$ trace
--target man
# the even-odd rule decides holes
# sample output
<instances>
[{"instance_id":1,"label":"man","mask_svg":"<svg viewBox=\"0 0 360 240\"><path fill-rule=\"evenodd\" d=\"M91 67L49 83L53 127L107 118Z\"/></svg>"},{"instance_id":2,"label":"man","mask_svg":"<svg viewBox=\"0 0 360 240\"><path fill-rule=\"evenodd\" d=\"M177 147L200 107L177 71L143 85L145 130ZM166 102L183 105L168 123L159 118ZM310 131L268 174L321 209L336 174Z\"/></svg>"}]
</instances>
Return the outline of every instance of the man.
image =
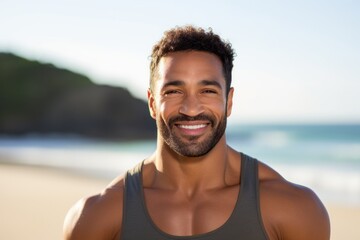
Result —
<instances>
[{"instance_id":1,"label":"man","mask_svg":"<svg viewBox=\"0 0 360 240\"><path fill-rule=\"evenodd\" d=\"M231 86L231 76L234 54L230 44L225 42L212 32L190 26L173 28L164 34L163 38L154 46L152 54L150 88L148 92L148 103L151 116L156 120L158 132L156 152L125 175L115 180L100 194L81 200L69 212L66 218L64 228L64 239L72 240L111 239L148 239L155 240L176 239L227 240L233 239L256 240L268 239L309 240L328 240L330 233L329 219L326 210L318 198L311 190L288 182L272 169L264 164L242 153L236 151L226 144L225 130L227 117L231 115L234 90Z\"/></svg>"}]
</instances>

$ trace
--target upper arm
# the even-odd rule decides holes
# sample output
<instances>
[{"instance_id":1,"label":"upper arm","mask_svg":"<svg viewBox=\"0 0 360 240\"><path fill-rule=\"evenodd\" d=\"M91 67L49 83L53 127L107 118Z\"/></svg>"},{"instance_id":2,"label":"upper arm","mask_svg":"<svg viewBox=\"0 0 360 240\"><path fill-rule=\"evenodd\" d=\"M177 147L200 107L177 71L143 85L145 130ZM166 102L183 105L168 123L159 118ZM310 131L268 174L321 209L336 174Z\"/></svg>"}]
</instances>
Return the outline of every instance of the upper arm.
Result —
<instances>
[{"instance_id":1,"label":"upper arm","mask_svg":"<svg viewBox=\"0 0 360 240\"><path fill-rule=\"evenodd\" d=\"M122 192L114 189L107 189L104 193L80 200L69 210L65 218L63 232L63 240L81 240L85 239L89 240L106 239L114 239L119 236L121 230L122 216Z\"/></svg>"},{"instance_id":2,"label":"upper arm","mask_svg":"<svg viewBox=\"0 0 360 240\"><path fill-rule=\"evenodd\" d=\"M282 207L284 212L283 217L279 223L279 228L282 239L301 240L305 239L310 240L330 240L330 223L328 214L324 206L314 192L307 188L298 186L290 194L290 196L282 202Z\"/></svg>"},{"instance_id":3,"label":"upper arm","mask_svg":"<svg viewBox=\"0 0 360 240\"><path fill-rule=\"evenodd\" d=\"M260 193L260 204L261 214L265 229L270 239L297 240L330 240L330 222L328 214L323 204L313 191L308 188L288 182L275 171L264 164L259 164Z\"/></svg>"},{"instance_id":4,"label":"upper arm","mask_svg":"<svg viewBox=\"0 0 360 240\"><path fill-rule=\"evenodd\" d=\"M305 239L310 240L330 240L330 223L328 214L324 206L321 202L319 198L309 189L301 187L298 191L296 198L291 200L289 211L285 221L283 222L282 233L284 239L299 240Z\"/></svg>"},{"instance_id":5,"label":"upper arm","mask_svg":"<svg viewBox=\"0 0 360 240\"><path fill-rule=\"evenodd\" d=\"M265 217L264 221L267 232L271 239L298 240L330 240L330 221L326 209L314 192L307 188L289 183L285 182L286 183L275 184L267 190L265 199L262 199L262 211Z\"/></svg>"}]
</instances>

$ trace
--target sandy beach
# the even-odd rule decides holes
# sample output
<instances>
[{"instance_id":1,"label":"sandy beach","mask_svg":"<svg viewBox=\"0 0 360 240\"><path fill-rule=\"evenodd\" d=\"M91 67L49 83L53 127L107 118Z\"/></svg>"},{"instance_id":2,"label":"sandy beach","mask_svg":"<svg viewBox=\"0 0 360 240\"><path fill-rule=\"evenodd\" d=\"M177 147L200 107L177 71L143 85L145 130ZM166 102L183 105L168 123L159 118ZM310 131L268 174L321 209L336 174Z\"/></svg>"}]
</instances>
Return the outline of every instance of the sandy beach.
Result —
<instances>
[{"instance_id":1,"label":"sandy beach","mask_svg":"<svg viewBox=\"0 0 360 240\"><path fill-rule=\"evenodd\" d=\"M0 187L1 191L0 218L0 239L13 240L24 239L35 240L60 240L62 233L62 226L65 214L69 208L81 197L91 195L100 191L110 182L107 180L94 178L89 176L67 172L55 169L4 164L0 164ZM332 240L344 240L342 239L355 240L360 239L360 207L356 207L344 206L336 204L326 204L332 223Z\"/></svg>"}]
</instances>

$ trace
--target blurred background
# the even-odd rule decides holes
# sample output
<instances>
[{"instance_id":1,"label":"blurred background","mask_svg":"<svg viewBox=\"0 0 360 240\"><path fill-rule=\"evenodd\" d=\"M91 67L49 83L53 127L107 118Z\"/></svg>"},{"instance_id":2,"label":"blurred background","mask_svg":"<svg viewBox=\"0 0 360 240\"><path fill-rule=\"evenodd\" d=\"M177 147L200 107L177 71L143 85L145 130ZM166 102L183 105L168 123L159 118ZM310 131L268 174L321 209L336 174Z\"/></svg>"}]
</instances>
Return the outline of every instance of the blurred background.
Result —
<instances>
[{"instance_id":1,"label":"blurred background","mask_svg":"<svg viewBox=\"0 0 360 240\"><path fill-rule=\"evenodd\" d=\"M20 239L22 233L35 239L60 239L62 222L67 209L80 197L98 192L111 180L154 152L156 127L148 112L146 100L149 77L149 58L152 46L160 39L164 31L175 26L191 24L205 28L210 27L224 39L230 41L237 54L234 65L233 84L235 91L233 112L228 121L227 137L231 146L260 160L274 168L289 180L312 188L328 208L333 224L333 239L360 239L360 230L350 225L360 221L360 31L360 2L347 0L343 1L198 1L89 1L1 0L0 5L0 180L0 213L0 239ZM20 226L28 231L18 231Z\"/></svg>"}]
</instances>

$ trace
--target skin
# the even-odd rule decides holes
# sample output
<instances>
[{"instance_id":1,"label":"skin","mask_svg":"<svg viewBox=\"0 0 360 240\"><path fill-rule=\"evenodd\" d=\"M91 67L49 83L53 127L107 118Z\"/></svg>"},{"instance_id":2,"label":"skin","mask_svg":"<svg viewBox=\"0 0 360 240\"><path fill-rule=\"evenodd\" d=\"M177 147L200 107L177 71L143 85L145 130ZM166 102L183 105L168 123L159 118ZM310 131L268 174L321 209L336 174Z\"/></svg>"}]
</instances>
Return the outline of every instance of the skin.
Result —
<instances>
[{"instance_id":1,"label":"skin","mask_svg":"<svg viewBox=\"0 0 360 240\"><path fill-rule=\"evenodd\" d=\"M179 236L194 235L209 232L223 225L230 216L234 208L240 186L240 175L241 163L239 153L227 145L225 134L220 137L218 142L204 155L190 158L174 148L171 138L176 139L186 151L195 152L216 132L223 121L231 115L234 89L230 89L227 96L221 62L218 57L210 53L195 51L184 51L169 54L161 59L159 66L159 77L156 81L154 89L148 92L148 102L151 116L157 121L158 129L157 148L154 154L147 159L143 168L143 182L146 206L153 221L161 230L169 234ZM290 183L269 167L259 161L260 210L264 226L269 239L308 240L330 240L330 225L328 215L322 203L310 189ZM80 200L67 214L64 226L64 239L70 240L85 239L120 239L124 182L123 177L118 177L102 193ZM191 118L203 114L212 118L212 124L206 119L191 121L178 120L169 125L169 120L176 116L183 115ZM163 129L167 129L171 136L163 136Z\"/></svg>"}]
</instances>

